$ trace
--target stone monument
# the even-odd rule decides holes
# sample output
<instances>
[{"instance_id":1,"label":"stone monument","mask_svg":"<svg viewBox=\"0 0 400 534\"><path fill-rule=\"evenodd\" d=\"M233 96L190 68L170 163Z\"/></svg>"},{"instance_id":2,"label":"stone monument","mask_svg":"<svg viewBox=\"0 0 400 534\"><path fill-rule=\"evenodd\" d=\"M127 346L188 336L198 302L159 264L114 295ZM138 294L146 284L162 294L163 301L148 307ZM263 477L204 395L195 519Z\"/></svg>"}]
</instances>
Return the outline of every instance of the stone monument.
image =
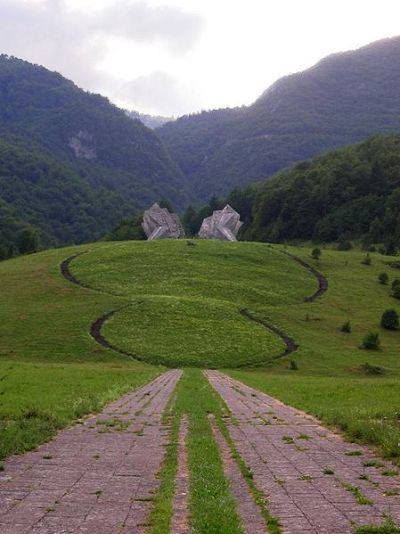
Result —
<instances>
[{"instance_id":1,"label":"stone monument","mask_svg":"<svg viewBox=\"0 0 400 534\"><path fill-rule=\"evenodd\" d=\"M237 241L236 237L239 230L243 223L240 220L240 216L231 206L226 205L223 210L218 210L213 212L212 216L204 219L199 232L199 237L203 239L215 239L233 241Z\"/></svg>"},{"instance_id":2,"label":"stone monument","mask_svg":"<svg viewBox=\"0 0 400 534\"><path fill-rule=\"evenodd\" d=\"M180 221L178 215L169 212L167 208L162 208L156 203L144 212L142 227L148 239L148 240L165 239L178 239L184 237L184 230Z\"/></svg>"}]
</instances>

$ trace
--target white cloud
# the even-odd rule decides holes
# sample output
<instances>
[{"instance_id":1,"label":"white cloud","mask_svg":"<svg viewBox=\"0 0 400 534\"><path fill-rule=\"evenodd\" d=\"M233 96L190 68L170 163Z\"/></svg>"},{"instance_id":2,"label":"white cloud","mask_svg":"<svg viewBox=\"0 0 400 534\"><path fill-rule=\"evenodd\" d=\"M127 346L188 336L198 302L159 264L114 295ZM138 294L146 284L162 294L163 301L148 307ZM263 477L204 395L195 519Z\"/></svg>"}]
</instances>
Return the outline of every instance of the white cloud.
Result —
<instances>
[{"instance_id":1,"label":"white cloud","mask_svg":"<svg viewBox=\"0 0 400 534\"><path fill-rule=\"evenodd\" d=\"M200 100L192 89L185 86L167 73L160 71L156 71L144 76L142 76L125 83L115 92L121 102L126 102L126 106L131 102L135 102L138 109L144 109L154 114L159 114L170 116L173 109L173 115L181 115L188 112L187 105L188 100L194 104L195 110L198 106Z\"/></svg>"},{"instance_id":2,"label":"white cloud","mask_svg":"<svg viewBox=\"0 0 400 534\"><path fill-rule=\"evenodd\" d=\"M144 112L178 114L199 109L249 104L279 77L308 67L328 54L358 47L375 40L399 34L400 4L398 0L365 1L353 0L302 0L111 0L0 0L0 50L59 71L86 89L104 93L117 103Z\"/></svg>"},{"instance_id":3,"label":"white cloud","mask_svg":"<svg viewBox=\"0 0 400 534\"><path fill-rule=\"evenodd\" d=\"M167 6L151 7L143 2L133 3L127 0L119 0L100 12L96 18L95 29L111 34L140 42L151 43L157 42L167 47L174 53L178 55L187 53L195 43L200 35L202 27L202 22L200 17L186 12L179 8Z\"/></svg>"},{"instance_id":4,"label":"white cloud","mask_svg":"<svg viewBox=\"0 0 400 534\"><path fill-rule=\"evenodd\" d=\"M193 47L201 34L202 20L199 16L186 12L179 7L159 6L153 7L142 1L116 0L96 9L82 10L76 2L71 5L65 0L0 0L0 48L1 52L17 56L60 72L85 88L96 91L103 87L107 88L108 96L116 100L121 92L121 81L110 68L107 72L101 66L107 56L112 55L115 38L119 39L125 49L135 44L145 45L151 48L160 47L175 59L186 55ZM121 59L126 65L125 69L130 75L133 90L130 97L126 89L123 95L128 106L137 108L145 101L144 92L140 89L145 83L146 77L139 72L132 71L132 63L124 53ZM179 113L183 105L178 96L190 99L190 95L179 92L177 85L172 76L165 77L163 81L156 75L155 80L166 89L165 96L172 106L171 111ZM151 93L163 97L163 92L156 87ZM159 107L165 109L165 105L161 102ZM151 106L155 111L157 106Z\"/></svg>"}]
</instances>

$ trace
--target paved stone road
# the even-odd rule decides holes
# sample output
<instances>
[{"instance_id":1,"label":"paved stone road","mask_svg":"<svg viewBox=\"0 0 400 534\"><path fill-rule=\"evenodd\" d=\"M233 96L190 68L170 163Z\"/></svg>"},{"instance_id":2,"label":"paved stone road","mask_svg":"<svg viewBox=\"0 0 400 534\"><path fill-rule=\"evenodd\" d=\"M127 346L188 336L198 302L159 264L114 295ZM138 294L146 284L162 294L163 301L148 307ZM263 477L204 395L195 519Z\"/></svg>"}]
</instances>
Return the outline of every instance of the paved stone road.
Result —
<instances>
[{"instance_id":1,"label":"paved stone road","mask_svg":"<svg viewBox=\"0 0 400 534\"><path fill-rule=\"evenodd\" d=\"M109 405L101 414L87 418L82 424L64 430L52 441L25 455L12 457L5 462L5 471L0 473L0 534L44 534L85 533L89 534L142 533L150 511L152 498L159 485L157 475L163 461L169 429L162 424L162 413L181 375L181 371L169 371L147 385Z\"/></svg>"},{"instance_id":2,"label":"paved stone road","mask_svg":"<svg viewBox=\"0 0 400 534\"><path fill-rule=\"evenodd\" d=\"M205 372L210 382L227 404L233 415L232 422L227 421L229 431L237 449L253 473L256 486L265 494L269 501L269 510L275 517L279 518L284 531L291 534L345 534L354 532L356 525L381 524L383 514L390 514L395 521L400 522L400 496L391 494L400 492L400 477L394 474L393 465L381 461L367 448L345 442L343 438L321 426L315 419L216 371ZM370 504L360 504L354 494L358 487L358 499L367 498Z\"/></svg>"}]
</instances>

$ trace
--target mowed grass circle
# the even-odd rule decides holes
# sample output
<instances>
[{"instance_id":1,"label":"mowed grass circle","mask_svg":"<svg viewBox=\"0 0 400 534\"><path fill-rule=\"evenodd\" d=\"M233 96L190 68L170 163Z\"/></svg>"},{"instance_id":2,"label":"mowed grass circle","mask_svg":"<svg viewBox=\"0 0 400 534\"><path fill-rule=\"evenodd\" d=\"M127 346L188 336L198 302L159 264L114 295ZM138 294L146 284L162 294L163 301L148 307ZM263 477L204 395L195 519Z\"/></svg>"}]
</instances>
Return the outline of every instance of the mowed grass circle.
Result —
<instances>
[{"instance_id":1,"label":"mowed grass circle","mask_svg":"<svg viewBox=\"0 0 400 534\"><path fill-rule=\"evenodd\" d=\"M291 258L270 246L259 243L234 243L198 240L166 240L150 242L126 242L102 244L76 259L71 265L72 272L83 284L99 291L123 297L127 306L103 325L102 333L112 345L129 352L148 362L170 366L223 367L249 366L267 362L284 352L285 346L281 338L263 326L240 315L240 309L246 308L264 317L263 311L268 307L297 304L317 289L316 278ZM273 314L268 313L268 318L273 322Z\"/></svg>"},{"instance_id":2,"label":"mowed grass circle","mask_svg":"<svg viewBox=\"0 0 400 534\"><path fill-rule=\"evenodd\" d=\"M232 302L239 307L254 308L302 302L305 296L312 294L318 287L315 277L285 254L265 244L240 242L232 243L220 241L192 240L163 240L150 242L142 241L133 241L103 244L73 261L71 270L81 282L97 290L134 299L139 295L160 295L207 298Z\"/></svg>"},{"instance_id":3,"label":"mowed grass circle","mask_svg":"<svg viewBox=\"0 0 400 534\"><path fill-rule=\"evenodd\" d=\"M209 300L169 297L149 297L134 302L128 307L121 310L103 326L103 334L110 343L133 354L150 363L161 364L171 367L180 367L184 366L214 368L248 366L267 362L284 351L285 346L282 340L264 327L240 315L239 310L228 303Z\"/></svg>"}]
</instances>

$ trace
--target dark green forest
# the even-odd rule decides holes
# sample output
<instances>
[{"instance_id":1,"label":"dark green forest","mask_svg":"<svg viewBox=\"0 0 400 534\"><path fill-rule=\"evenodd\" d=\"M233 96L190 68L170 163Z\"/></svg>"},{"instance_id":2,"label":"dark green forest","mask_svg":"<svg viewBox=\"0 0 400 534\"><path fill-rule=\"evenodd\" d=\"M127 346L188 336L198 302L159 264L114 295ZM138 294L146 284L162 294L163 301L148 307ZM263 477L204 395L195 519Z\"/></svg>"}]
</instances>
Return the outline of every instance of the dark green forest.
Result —
<instances>
[{"instance_id":1,"label":"dark green forest","mask_svg":"<svg viewBox=\"0 0 400 534\"><path fill-rule=\"evenodd\" d=\"M93 189L75 172L69 167L63 165L53 157L38 150L29 150L15 143L9 144L0 139L0 209L1 217L0 232L1 256L6 257L32 250L26 250L26 245L21 248L19 241L21 232L29 229L36 235L33 249L58 245L64 243L72 243L85 241L102 236L115 221L115 217L122 217L124 209L118 207L119 200L116 194L101 188Z\"/></svg>"},{"instance_id":2,"label":"dark green forest","mask_svg":"<svg viewBox=\"0 0 400 534\"><path fill-rule=\"evenodd\" d=\"M245 223L240 234L242 239L275 242L312 240L316 242L343 242L354 239L366 245L384 243L387 248L400 247L400 135L374 136L363 143L346 147L298 164L292 169L281 173L265 183L234 190L226 199L240 214Z\"/></svg>"},{"instance_id":3,"label":"dark green forest","mask_svg":"<svg viewBox=\"0 0 400 534\"><path fill-rule=\"evenodd\" d=\"M212 197L207 204L199 208L189 205L181 215L187 237L196 237L203 219L228 203L239 212L244 225L239 234L240 240L276 242L313 241L317 243L337 243L345 248L352 239L367 247L382 244L385 251L394 252L400 248L400 135L373 136L363 143L349 146L297 164L292 169L279 173L270 180L243 188L236 188L225 198ZM115 240L146 238L141 229L142 213L124 220L106 237Z\"/></svg>"}]
</instances>

